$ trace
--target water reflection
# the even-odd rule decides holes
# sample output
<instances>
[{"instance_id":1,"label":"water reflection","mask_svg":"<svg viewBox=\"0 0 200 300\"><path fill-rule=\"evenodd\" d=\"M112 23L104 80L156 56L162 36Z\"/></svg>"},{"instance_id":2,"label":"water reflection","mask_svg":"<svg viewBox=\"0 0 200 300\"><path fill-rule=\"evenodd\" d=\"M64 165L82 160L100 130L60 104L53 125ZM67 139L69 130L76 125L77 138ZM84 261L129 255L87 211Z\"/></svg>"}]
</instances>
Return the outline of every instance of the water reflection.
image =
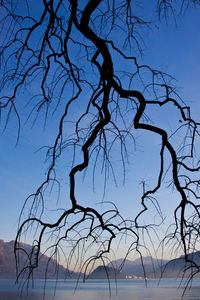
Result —
<instances>
[{"instance_id":1,"label":"water reflection","mask_svg":"<svg viewBox=\"0 0 200 300\"><path fill-rule=\"evenodd\" d=\"M146 288L144 280L118 280L117 282L111 281L110 284L110 290L107 280L91 280L84 283L79 283L77 290L75 292L76 281L72 280L64 281L58 281L55 296L54 298L55 281L51 280L46 283L45 299L66 300L81 300L85 299L90 300L159 300L163 299L172 300L180 300L184 290L183 287L178 288L180 281L168 279L160 281L159 287L157 280L148 280L148 284ZM12 280L0 280L0 299L3 300L41 300L44 296L44 281L40 280L35 281L35 285L34 289L30 289L28 293L24 292L21 298L20 293ZM183 300L195 300L200 299L200 279L193 280L193 287L186 291ZM111 299L109 293L109 292L111 292Z\"/></svg>"}]
</instances>

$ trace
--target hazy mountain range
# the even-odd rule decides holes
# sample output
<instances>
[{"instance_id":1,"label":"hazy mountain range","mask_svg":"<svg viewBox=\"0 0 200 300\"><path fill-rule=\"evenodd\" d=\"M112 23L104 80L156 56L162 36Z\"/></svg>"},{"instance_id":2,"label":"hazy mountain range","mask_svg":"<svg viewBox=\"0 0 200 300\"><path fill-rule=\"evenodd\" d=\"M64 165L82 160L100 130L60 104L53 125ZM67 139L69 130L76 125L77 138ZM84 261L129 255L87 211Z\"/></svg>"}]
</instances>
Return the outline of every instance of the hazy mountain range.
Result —
<instances>
[{"instance_id":1,"label":"hazy mountain range","mask_svg":"<svg viewBox=\"0 0 200 300\"><path fill-rule=\"evenodd\" d=\"M107 267L99 266L87 277L90 279L106 279L108 276L110 279L115 278L121 279L130 278L135 278L147 276L145 277L150 278L159 278L161 277L166 278L187 277L191 271L191 264L185 262L184 257L182 256L176 259L167 261L168 260L163 260L155 259L150 256L146 257L143 257L143 266L140 258L133 261L129 260L124 261L123 259L112 261ZM14 241L9 242L5 242L2 240L0 240L0 279L13 278L16 276L15 269L15 261L13 249L14 249ZM49 257L45 255L41 255L39 266L34 272L34 278L38 279L41 278L45 278L46 266L48 262L48 267L47 278L56 278L56 274L57 268L56 262L52 259L49 260ZM59 266L58 278L77 278L80 274L69 270L60 265ZM193 259L200 266L200 251L190 254L189 258ZM26 263L27 256L21 251L20 258L22 265ZM31 249L31 245L23 245L27 251Z\"/></svg>"},{"instance_id":2,"label":"hazy mountain range","mask_svg":"<svg viewBox=\"0 0 200 300\"><path fill-rule=\"evenodd\" d=\"M109 265L115 268L123 270L122 271L122 272L128 275L133 275L137 276L142 277L148 274L148 276L154 277L158 277L161 272L161 271L165 265L170 261L167 260L155 259L150 256L148 256L142 258L142 262L140 258L136 259L133 261L127 259L125 262L123 259L116 260L111 262Z\"/></svg>"},{"instance_id":3,"label":"hazy mountain range","mask_svg":"<svg viewBox=\"0 0 200 300\"><path fill-rule=\"evenodd\" d=\"M140 258L133 261L128 260L124 261L123 259L112 261L109 265L116 269L120 269L124 274L137 276L138 277L159 278L161 277L165 278L188 277L191 272L191 263L186 263L184 257L185 256L179 256L181 257L171 260L167 260L155 259L150 256L142 258L142 263ZM188 258L196 262L197 265L200 265L200 251L189 255Z\"/></svg>"},{"instance_id":4,"label":"hazy mountain range","mask_svg":"<svg viewBox=\"0 0 200 300\"><path fill-rule=\"evenodd\" d=\"M38 268L34 270L34 278L36 279L40 279L44 278L47 274L47 278L51 279L52 278L56 278L57 274L57 270L58 272L58 278L76 278L80 275L65 268L61 265L57 265L54 259L49 260L49 257L45 255L41 255ZM16 276L16 267L14 253L14 241L6 242L2 240L0 240L0 279L15 278ZM27 255L23 252L22 251L19 253L20 257L21 266L25 265L27 259ZM31 246L26 244L27 245L23 244L23 248L28 252L30 252ZM46 275L46 268L48 262L48 271Z\"/></svg>"}]
</instances>

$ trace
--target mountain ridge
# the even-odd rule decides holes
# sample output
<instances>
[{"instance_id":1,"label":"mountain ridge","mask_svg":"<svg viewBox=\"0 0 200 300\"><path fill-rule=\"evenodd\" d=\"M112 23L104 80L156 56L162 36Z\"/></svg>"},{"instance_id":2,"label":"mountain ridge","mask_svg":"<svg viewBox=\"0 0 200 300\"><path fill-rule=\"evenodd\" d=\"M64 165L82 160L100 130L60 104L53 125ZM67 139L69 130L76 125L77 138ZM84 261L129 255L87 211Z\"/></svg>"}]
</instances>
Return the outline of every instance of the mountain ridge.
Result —
<instances>
[{"instance_id":1,"label":"mountain ridge","mask_svg":"<svg viewBox=\"0 0 200 300\"><path fill-rule=\"evenodd\" d=\"M69 270L61 265L57 264L55 260L51 258L44 254L40 253L40 260L38 268L35 269L33 274L35 279L42 279L46 278L50 279L55 278L61 279L68 278L78 278L79 274ZM11 279L16 278L16 266L14 252L14 241L6 242L0 239L0 279ZM19 257L21 262L20 269L27 263L27 256L24 252L20 252ZM28 252L31 248L31 246L27 244L21 244ZM48 269L46 268L48 264Z\"/></svg>"},{"instance_id":2,"label":"mountain ridge","mask_svg":"<svg viewBox=\"0 0 200 300\"><path fill-rule=\"evenodd\" d=\"M187 277L191 274L192 268L192 263L188 262L185 262L185 257L182 255L179 257L171 260L157 259L150 257L152 256L143 257L141 262L140 258L133 261L129 260L119 259L111 262L108 266L112 266L117 269L119 269L124 273L128 275L135 276L142 276L150 278L168 278ZM198 265L200 265L200 251L198 251L188 255L188 259L192 260ZM199 277L200 275L196 275Z\"/></svg>"},{"instance_id":3,"label":"mountain ridge","mask_svg":"<svg viewBox=\"0 0 200 300\"><path fill-rule=\"evenodd\" d=\"M86 278L93 279L126 279L147 277L148 278L165 278L188 277L192 270L192 263L186 263L183 255L179 257L171 260L165 260L152 258L151 256L143 257L141 263L141 259L130 260L118 259L111 262L106 266L99 266L90 273ZM84 276L84 274L76 273L56 263L56 261L41 253L40 254L40 259L39 266L34 271L34 279L41 279L46 278L51 279L55 278L62 279L73 279ZM16 267L14 253L14 241L6 242L0 239L0 279L11 279L16 278ZM200 265L200 251L188 254L188 258L194 261L198 265ZM19 254L23 267L27 258L27 257L23 252ZM31 246L27 244L23 244L24 248L30 251ZM48 271L46 274L46 269L48 263Z\"/></svg>"},{"instance_id":4,"label":"mountain ridge","mask_svg":"<svg viewBox=\"0 0 200 300\"><path fill-rule=\"evenodd\" d=\"M128 275L141 276L139 277L144 276L147 274L152 274L156 272L162 268L162 266L169 262L168 260L159 259L150 257L152 256L148 256L146 257L140 258L133 260L135 261L120 259L113 261L109 264L109 266L111 265L115 268L119 268L125 273Z\"/></svg>"}]
</instances>

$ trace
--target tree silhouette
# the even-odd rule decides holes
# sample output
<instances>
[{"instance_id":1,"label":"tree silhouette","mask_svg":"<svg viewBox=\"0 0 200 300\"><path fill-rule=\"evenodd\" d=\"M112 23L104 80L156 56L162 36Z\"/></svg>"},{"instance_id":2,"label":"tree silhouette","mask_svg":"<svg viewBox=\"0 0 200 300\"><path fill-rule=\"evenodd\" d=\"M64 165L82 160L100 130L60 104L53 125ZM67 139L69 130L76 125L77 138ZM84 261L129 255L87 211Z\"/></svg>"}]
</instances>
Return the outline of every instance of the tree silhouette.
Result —
<instances>
[{"instance_id":1,"label":"tree silhouette","mask_svg":"<svg viewBox=\"0 0 200 300\"><path fill-rule=\"evenodd\" d=\"M49 165L45 179L34 193L30 194L26 200L20 216L19 227L16 237L15 248L18 278L26 272L28 280L39 263L41 247L46 248L59 262L59 255L66 255L68 264L74 260L80 271L88 272L97 260L101 260L104 265L115 240L124 237L131 241L126 255L133 251L139 252L143 246L143 235L156 230L157 224L144 224L140 220L149 208L149 203L153 203L162 221L157 193L163 187L166 173L170 181L169 187L173 189L179 199L174 214L174 224L169 229L163 242L178 242L177 247L182 247L187 262L189 252L198 249L200 211L199 201L199 155L197 147L199 143L199 123L192 119L189 108L180 98L175 89L170 83L172 78L164 72L152 69L150 65L139 65L138 57L142 51L142 29L151 25L137 14L137 5L135 1L110 1L94 0L80 1L44 0L37 3L38 10L31 1L12 1L1 0L1 35L2 45L0 53L2 69L0 107L2 121L5 130L10 119L16 116L18 124L18 140L20 136L21 124L18 102L24 102L29 108L28 119L33 119L33 123L37 123L39 118L43 116L45 124L49 118L59 119L57 132L53 145L44 147ZM103 202L103 209L83 204L77 196L80 184L79 175L89 169L93 174L93 181L97 180L95 174L100 167L104 177L103 193L106 194L106 184L110 176L116 181L116 171L113 161L113 152L117 150L120 156L121 170L125 178L129 152L133 149L136 142L134 133L138 131L153 134L159 138L159 170L155 169L156 183L150 187L142 181L143 192L140 200L141 210L131 221L123 218L114 203ZM60 181L57 175L57 165L65 155L69 155L70 167L65 169L69 177L69 189L65 191L66 208L58 211L53 217L48 217L46 208L50 191L54 195L54 190L60 190ZM177 121L171 133L163 125L154 123L148 118L149 112L155 108L161 110L167 106L176 113ZM32 250L27 255L27 263L24 267L19 264L20 252L25 251L21 243L24 236L32 236ZM160 18L164 15L166 19L173 12L174 1L159 0L157 6ZM199 271L199 265L194 261L189 260L192 266L191 278ZM177 135L183 137L178 139L179 145L173 142ZM33 95L28 98L27 87ZM179 1L180 6L186 2Z\"/></svg>"}]
</instances>

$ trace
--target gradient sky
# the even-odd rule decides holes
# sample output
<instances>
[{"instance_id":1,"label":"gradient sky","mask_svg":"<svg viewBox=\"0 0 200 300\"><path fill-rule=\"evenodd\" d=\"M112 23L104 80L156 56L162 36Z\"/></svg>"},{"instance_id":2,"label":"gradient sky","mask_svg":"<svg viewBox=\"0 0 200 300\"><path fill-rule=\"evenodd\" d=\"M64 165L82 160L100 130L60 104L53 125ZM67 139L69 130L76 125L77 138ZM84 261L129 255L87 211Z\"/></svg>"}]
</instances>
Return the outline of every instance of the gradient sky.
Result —
<instances>
[{"instance_id":1,"label":"gradient sky","mask_svg":"<svg viewBox=\"0 0 200 300\"><path fill-rule=\"evenodd\" d=\"M57 125L50 121L44 132L43 128L39 120L32 129L31 123L23 125L18 145L16 146L17 133L15 120L11 119L5 132L1 133L0 144L0 197L1 201L0 224L0 238L6 241L12 240L15 238L20 210L27 195L34 192L43 179L47 167L44 163L45 156L44 151L36 151L43 145L50 144ZM170 74L177 79L176 83L180 94L186 102L192 106L192 112L195 118L199 118L200 107L199 100L199 96L200 86L199 82L200 76L200 42L199 30L200 26L200 8L196 9L188 9L183 16L177 19L177 27L173 21L167 24L164 21L145 34L145 44L144 49L143 62L155 68L160 69ZM135 203L134 198L140 194L140 182L146 178L150 178L154 168L155 162L154 158L156 154L152 137L145 136L146 145L142 144L142 140L139 133L137 137L139 151L131 158L131 163L127 168L127 174L125 187L119 183L118 187L109 186L104 200L107 201L113 200L122 212L124 216L131 218L140 207ZM89 176L76 193L88 201L100 202L102 199L102 194L99 187L96 187L95 193L91 193L92 184ZM162 191L162 205L165 215L170 219L168 213L174 204L174 198L172 199L169 192ZM170 125L170 115L164 116ZM147 147L148 143L152 143L152 147ZM145 150L148 154L144 157ZM60 172L64 172L63 168Z\"/></svg>"}]
</instances>

